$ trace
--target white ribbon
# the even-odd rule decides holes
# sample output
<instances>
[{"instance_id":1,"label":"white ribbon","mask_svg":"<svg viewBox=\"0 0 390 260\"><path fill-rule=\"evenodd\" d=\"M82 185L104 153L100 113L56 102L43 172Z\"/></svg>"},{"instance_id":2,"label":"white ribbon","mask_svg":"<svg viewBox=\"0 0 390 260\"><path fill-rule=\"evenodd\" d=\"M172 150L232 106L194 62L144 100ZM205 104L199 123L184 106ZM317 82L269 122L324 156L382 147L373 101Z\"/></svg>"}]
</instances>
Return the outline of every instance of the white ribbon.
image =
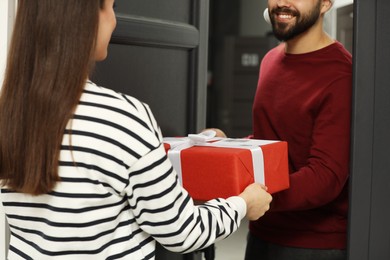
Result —
<instances>
[{"instance_id":1,"label":"white ribbon","mask_svg":"<svg viewBox=\"0 0 390 260\"><path fill-rule=\"evenodd\" d=\"M219 138L215 137L216 132L212 130L208 130L199 134L191 134L187 137L181 138L164 138L164 142L170 144L171 148L168 152L168 157L177 173L179 178L180 183L183 184L182 178L181 161L180 154L182 150L195 146L206 146L226 148L246 149L250 150L252 157L252 161L254 174L254 178L255 182L265 184L264 169L264 160L262 150L260 146L276 142L278 141L261 140L251 139L241 139ZM210 141L215 141L211 143Z\"/></svg>"},{"instance_id":2,"label":"white ribbon","mask_svg":"<svg viewBox=\"0 0 390 260\"><path fill-rule=\"evenodd\" d=\"M207 141L216 140L218 139L214 139L216 132L212 130L208 130L198 134L189 134L188 137L180 138L176 138L164 137L163 140L166 144L167 142L170 146L170 150L168 152L168 156L176 172L177 172L180 184L183 185L182 176L181 163L181 159L180 154L182 150L195 146L205 146L207 143Z\"/></svg>"}]
</instances>

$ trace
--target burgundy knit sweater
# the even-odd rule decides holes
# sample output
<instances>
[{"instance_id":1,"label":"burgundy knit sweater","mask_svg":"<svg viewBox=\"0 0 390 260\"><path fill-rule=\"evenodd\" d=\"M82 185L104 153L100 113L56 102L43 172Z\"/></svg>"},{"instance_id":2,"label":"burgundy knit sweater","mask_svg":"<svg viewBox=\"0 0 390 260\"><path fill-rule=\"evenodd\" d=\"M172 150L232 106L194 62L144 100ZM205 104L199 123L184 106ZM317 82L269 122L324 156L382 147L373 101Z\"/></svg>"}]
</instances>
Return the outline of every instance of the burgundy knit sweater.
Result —
<instances>
[{"instance_id":1,"label":"burgundy knit sweater","mask_svg":"<svg viewBox=\"0 0 390 260\"><path fill-rule=\"evenodd\" d=\"M287 141L289 149L290 189L274 194L270 211L258 221L250 223L250 232L264 240L286 246L329 249L345 249L348 208L348 188L350 145L350 128L352 85L352 57L340 43L336 42L324 48L306 54L287 54L283 51L286 45L282 44L270 51L264 58L261 65L259 81L253 108L253 137L259 139L274 139Z\"/></svg>"}]
</instances>

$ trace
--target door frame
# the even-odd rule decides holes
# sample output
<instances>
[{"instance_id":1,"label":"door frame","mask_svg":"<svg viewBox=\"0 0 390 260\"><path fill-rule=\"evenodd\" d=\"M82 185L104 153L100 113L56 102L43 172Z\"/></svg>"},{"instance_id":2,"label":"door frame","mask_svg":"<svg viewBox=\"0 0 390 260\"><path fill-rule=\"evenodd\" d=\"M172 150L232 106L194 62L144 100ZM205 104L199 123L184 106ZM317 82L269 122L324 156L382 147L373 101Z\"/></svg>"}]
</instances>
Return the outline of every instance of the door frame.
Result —
<instances>
[{"instance_id":1,"label":"door frame","mask_svg":"<svg viewBox=\"0 0 390 260\"><path fill-rule=\"evenodd\" d=\"M390 2L386 0L357 0L354 7L354 63L353 67L354 73L354 95L352 131L352 150L350 204L348 253L350 259L356 260L363 259L390 259L389 247L390 235L390 229L388 224L390 217L390 209L387 205L390 194L390 162L389 158L390 150L390 137L388 133L390 126L390 105L388 101L390 94L390 89L388 85L390 78L388 71L390 60L390 52L388 46L390 39L390 31L386 25L389 20L387 14L390 10Z\"/></svg>"}]
</instances>

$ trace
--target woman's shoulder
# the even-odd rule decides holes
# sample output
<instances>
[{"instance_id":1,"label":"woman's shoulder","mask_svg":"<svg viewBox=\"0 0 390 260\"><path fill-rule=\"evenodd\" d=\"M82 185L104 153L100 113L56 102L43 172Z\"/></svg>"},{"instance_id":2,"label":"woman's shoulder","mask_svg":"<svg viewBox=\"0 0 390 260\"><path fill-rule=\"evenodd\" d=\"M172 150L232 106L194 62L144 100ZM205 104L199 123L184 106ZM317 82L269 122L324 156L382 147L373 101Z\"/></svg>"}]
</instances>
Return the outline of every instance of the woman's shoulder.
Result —
<instances>
[{"instance_id":1,"label":"woman's shoulder","mask_svg":"<svg viewBox=\"0 0 390 260\"><path fill-rule=\"evenodd\" d=\"M142 106L146 106L148 105L141 101L136 98L126 94L121 93L112 89L97 85L91 81L87 81L87 85L86 83L83 93L83 96L88 96L88 99L96 99L97 102L101 102L106 101L112 104L113 104L120 105L118 104L132 105L136 107Z\"/></svg>"},{"instance_id":2,"label":"woman's shoulder","mask_svg":"<svg viewBox=\"0 0 390 260\"><path fill-rule=\"evenodd\" d=\"M93 121L120 129L128 129L147 138L149 132L153 137L160 136L160 130L158 125L149 106L145 103L132 96L121 93L111 89L99 86L89 80L84 89L78 106L75 112L76 117L89 118ZM152 137L147 139L153 139Z\"/></svg>"},{"instance_id":3,"label":"woman's shoulder","mask_svg":"<svg viewBox=\"0 0 390 260\"><path fill-rule=\"evenodd\" d=\"M89 103L93 103L100 107L104 106L113 107L111 108L118 111L123 110L133 114L133 115L142 117L146 116L149 117L151 112L149 105L138 99L132 96L125 94L119 92L112 89L100 86L90 81L88 81L85 87L82 95L80 99L81 104Z\"/></svg>"},{"instance_id":4,"label":"woman's shoulder","mask_svg":"<svg viewBox=\"0 0 390 260\"><path fill-rule=\"evenodd\" d=\"M87 110L87 113L92 113L100 117L108 116L111 121L120 118L127 117L137 121L143 124L152 125L156 125L156 123L149 105L134 97L116 91L111 89L96 85L95 83L88 81L84 89L80 99L79 108L82 107L94 108Z\"/></svg>"}]
</instances>

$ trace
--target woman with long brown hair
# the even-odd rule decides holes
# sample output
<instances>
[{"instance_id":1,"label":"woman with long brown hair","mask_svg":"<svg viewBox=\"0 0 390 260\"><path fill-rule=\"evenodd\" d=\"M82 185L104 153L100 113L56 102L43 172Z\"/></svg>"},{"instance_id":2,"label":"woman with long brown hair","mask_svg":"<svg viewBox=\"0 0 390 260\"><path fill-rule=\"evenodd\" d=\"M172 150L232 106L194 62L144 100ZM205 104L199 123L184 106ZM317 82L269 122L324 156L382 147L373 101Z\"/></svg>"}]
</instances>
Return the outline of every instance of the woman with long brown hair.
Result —
<instances>
[{"instance_id":1,"label":"woman with long brown hair","mask_svg":"<svg viewBox=\"0 0 390 260\"><path fill-rule=\"evenodd\" d=\"M18 10L0 101L0 173L1 197L11 232L11 238L8 259L85 259L93 256L99 259L154 259L155 239L169 250L180 252L189 252L209 245L219 239L223 239L236 230L245 214L250 219L257 219L268 210L271 197L258 183L248 186L240 196L209 201L203 205L195 206L189 195L178 183L177 176L165 154L160 130L148 106L134 98L98 86L87 80L95 62L106 58L109 40L116 25L113 0L18 0Z\"/></svg>"}]
</instances>

